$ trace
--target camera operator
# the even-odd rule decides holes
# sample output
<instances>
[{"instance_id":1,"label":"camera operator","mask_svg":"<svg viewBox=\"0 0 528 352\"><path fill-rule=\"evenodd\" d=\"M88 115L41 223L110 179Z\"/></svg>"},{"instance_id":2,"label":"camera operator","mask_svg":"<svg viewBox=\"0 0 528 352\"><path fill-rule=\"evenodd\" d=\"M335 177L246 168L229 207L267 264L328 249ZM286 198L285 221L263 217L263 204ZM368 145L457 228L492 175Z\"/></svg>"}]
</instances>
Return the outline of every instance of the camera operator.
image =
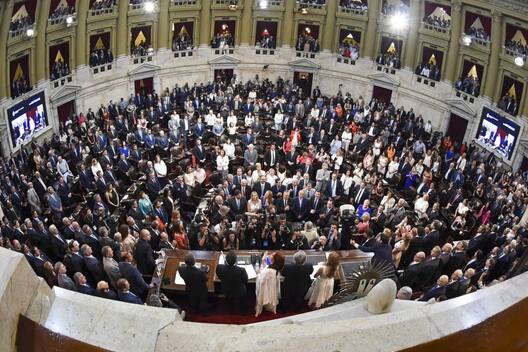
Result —
<instances>
[{"instance_id":1,"label":"camera operator","mask_svg":"<svg viewBox=\"0 0 528 352\"><path fill-rule=\"evenodd\" d=\"M198 236L198 249L200 250L215 251L219 251L221 242L217 234L210 232L208 227L208 223L205 222L200 225Z\"/></svg>"},{"instance_id":2,"label":"camera operator","mask_svg":"<svg viewBox=\"0 0 528 352\"><path fill-rule=\"evenodd\" d=\"M261 233L261 240L260 247L266 250L278 250L282 248L282 242L277 234L277 230L271 221L267 220Z\"/></svg>"},{"instance_id":3,"label":"camera operator","mask_svg":"<svg viewBox=\"0 0 528 352\"><path fill-rule=\"evenodd\" d=\"M302 235L300 228L296 228L293 232L289 241L284 243L283 249L288 250L305 250L309 249L308 241L307 241L306 237Z\"/></svg>"},{"instance_id":4,"label":"camera operator","mask_svg":"<svg viewBox=\"0 0 528 352\"><path fill-rule=\"evenodd\" d=\"M278 221L275 226L276 231L277 235L278 238L281 243L286 243L291 240L292 230L290 226L287 222L285 214L281 214Z\"/></svg>"}]
</instances>

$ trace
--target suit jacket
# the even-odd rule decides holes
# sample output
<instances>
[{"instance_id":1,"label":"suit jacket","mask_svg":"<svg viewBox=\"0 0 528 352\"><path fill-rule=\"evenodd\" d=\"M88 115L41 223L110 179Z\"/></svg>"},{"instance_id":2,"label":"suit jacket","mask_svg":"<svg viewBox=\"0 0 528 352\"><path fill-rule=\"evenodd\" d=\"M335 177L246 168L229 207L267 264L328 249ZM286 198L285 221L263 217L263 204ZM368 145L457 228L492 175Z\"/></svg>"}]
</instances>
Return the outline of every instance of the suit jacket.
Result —
<instances>
[{"instance_id":1,"label":"suit jacket","mask_svg":"<svg viewBox=\"0 0 528 352\"><path fill-rule=\"evenodd\" d=\"M446 291L446 287L439 287L439 286L435 284L430 290L428 290L420 300L423 301L428 301L432 298L436 298L435 299L443 295L445 295Z\"/></svg>"},{"instance_id":2,"label":"suit jacket","mask_svg":"<svg viewBox=\"0 0 528 352\"><path fill-rule=\"evenodd\" d=\"M245 213L247 204L247 200L243 197L241 197L239 202L239 206L237 206L237 202L236 197L231 198L228 203L230 208L230 216L234 219L237 215L241 215Z\"/></svg>"},{"instance_id":3,"label":"suit jacket","mask_svg":"<svg viewBox=\"0 0 528 352\"><path fill-rule=\"evenodd\" d=\"M265 193L266 191L271 190L271 185L267 182L264 183L264 186L262 186L261 182L256 182L258 183L254 183L252 191L254 191L259 195L257 196L262 197Z\"/></svg>"},{"instance_id":4,"label":"suit jacket","mask_svg":"<svg viewBox=\"0 0 528 352\"><path fill-rule=\"evenodd\" d=\"M156 266L154 258L154 254L150 243L140 238L136 245L134 254L134 258L137 264L137 268L141 274L146 275L152 275L154 272Z\"/></svg>"},{"instance_id":5,"label":"suit jacket","mask_svg":"<svg viewBox=\"0 0 528 352\"><path fill-rule=\"evenodd\" d=\"M246 286L248 281L248 277L245 269L237 266L225 265L218 265L216 270L216 274L220 280L222 284L222 289L227 299L242 299L246 296L247 290Z\"/></svg>"},{"instance_id":6,"label":"suit jacket","mask_svg":"<svg viewBox=\"0 0 528 352\"><path fill-rule=\"evenodd\" d=\"M266 166L271 167L275 167L280 161L280 157L279 150L276 149L275 152L275 156L273 165L271 162L271 151L269 150L265 153L264 162Z\"/></svg>"},{"instance_id":7,"label":"suit jacket","mask_svg":"<svg viewBox=\"0 0 528 352\"><path fill-rule=\"evenodd\" d=\"M116 286L117 280L121 278L121 274L120 272L118 263L112 258L105 258L107 257L103 258L103 267L106 274L110 280L110 284L115 288Z\"/></svg>"},{"instance_id":8,"label":"suit jacket","mask_svg":"<svg viewBox=\"0 0 528 352\"><path fill-rule=\"evenodd\" d=\"M310 210L310 203L308 199L303 197L301 202L300 198L295 198L292 202L292 212L294 217L296 221L300 221L305 220Z\"/></svg>"},{"instance_id":9,"label":"suit jacket","mask_svg":"<svg viewBox=\"0 0 528 352\"><path fill-rule=\"evenodd\" d=\"M81 293L90 295L94 295L95 291L94 288L87 284L83 285L78 285L77 287L77 291Z\"/></svg>"},{"instance_id":10,"label":"suit jacket","mask_svg":"<svg viewBox=\"0 0 528 352\"><path fill-rule=\"evenodd\" d=\"M313 271L313 266L309 264L305 263L303 264L286 264L281 273L284 278L281 292L283 308L289 310L298 311L305 305L304 298L311 284L311 275Z\"/></svg>"},{"instance_id":11,"label":"suit jacket","mask_svg":"<svg viewBox=\"0 0 528 352\"><path fill-rule=\"evenodd\" d=\"M59 234L60 239L54 236L50 236L50 243L49 247L48 254L54 263L60 261L62 261L67 251L67 244L65 239L60 235Z\"/></svg>"},{"instance_id":12,"label":"suit jacket","mask_svg":"<svg viewBox=\"0 0 528 352\"><path fill-rule=\"evenodd\" d=\"M364 252L371 252L375 255L371 258L371 262L375 262L388 264L391 266L393 265L392 254L392 247L388 244L384 244L378 242L371 246L361 246L358 248Z\"/></svg>"},{"instance_id":13,"label":"suit jacket","mask_svg":"<svg viewBox=\"0 0 528 352\"><path fill-rule=\"evenodd\" d=\"M178 270L185 283L185 290L188 296L192 306L196 309L201 310L205 309L207 298L208 291L207 287L207 283L208 277L206 272L194 266L190 267L186 265L181 265Z\"/></svg>"},{"instance_id":14,"label":"suit jacket","mask_svg":"<svg viewBox=\"0 0 528 352\"><path fill-rule=\"evenodd\" d=\"M99 281L104 280L106 277L103 267L102 263L95 257L91 256L91 257L83 257L84 268L85 268L84 272L87 277L88 281L95 287Z\"/></svg>"},{"instance_id":15,"label":"suit jacket","mask_svg":"<svg viewBox=\"0 0 528 352\"><path fill-rule=\"evenodd\" d=\"M118 292L117 296L119 300L125 302L134 304L138 304L142 305L144 303L143 302L140 297L139 297L130 291L126 293L120 292Z\"/></svg>"},{"instance_id":16,"label":"suit jacket","mask_svg":"<svg viewBox=\"0 0 528 352\"><path fill-rule=\"evenodd\" d=\"M120 272L123 278L127 279L130 285L130 291L136 295L140 297L146 297L149 287L147 283L144 280L141 274L137 268L128 262L121 262L118 264Z\"/></svg>"},{"instance_id":17,"label":"suit jacket","mask_svg":"<svg viewBox=\"0 0 528 352\"><path fill-rule=\"evenodd\" d=\"M420 284L419 279L422 269L423 271L424 261L414 264L409 265L405 271L402 274L399 279L400 285L403 286L409 286L415 291L419 290L421 285Z\"/></svg>"},{"instance_id":18,"label":"suit jacket","mask_svg":"<svg viewBox=\"0 0 528 352\"><path fill-rule=\"evenodd\" d=\"M327 183L327 187L325 193L326 196L330 198L332 197L332 185L333 181L331 180L330 179ZM341 195L343 187L342 188L342 184L340 180L336 180L336 197L338 197Z\"/></svg>"}]
</instances>

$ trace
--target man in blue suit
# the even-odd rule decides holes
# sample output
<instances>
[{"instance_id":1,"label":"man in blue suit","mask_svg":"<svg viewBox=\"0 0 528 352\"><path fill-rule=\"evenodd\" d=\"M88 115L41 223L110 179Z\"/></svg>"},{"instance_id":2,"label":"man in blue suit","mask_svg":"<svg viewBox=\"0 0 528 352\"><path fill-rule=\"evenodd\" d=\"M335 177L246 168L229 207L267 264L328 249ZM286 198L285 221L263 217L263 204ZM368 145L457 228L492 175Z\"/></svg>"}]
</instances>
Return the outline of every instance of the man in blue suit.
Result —
<instances>
[{"instance_id":1,"label":"man in blue suit","mask_svg":"<svg viewBox=\"0 0 528 352\"><path fill-rule=\"evenodd\" d=\"M198 118L196 123L193 129L193 132L196 138L203 138L203 137L205 133L205 127L203 123L201 118Z\"/></svg>"},{"instance_id":2,"label":"man in blue suit","mask_svg":"<svg viewBox=\"0 0 528 352\"><path fill-rule=\"evenodd\" d=\"M244 144L244 149L246 149L248 145L253 144L254 144L255 140L255 138L252 133L252 129L250 128L248 128L246 134L243 135L241 139L243 146Z\"/></svg>"},{"instance_id":3,"label":"man in blue suit","mask_svg":"<svg viewBox=\"0 0 528 352\"><path fill-rule=\"evenodd\" d=\"M143 304L143 302L138 296L131 292L130 291L130 287L129 283L126 279L122 278L117 281L117 283L118 291L117 296L119 300L125 302L135 304Z\"/></svg>"},{"instance_id":4,"label":"man in blue suit","mask_svg":"<svg viewBox=\"0 0 528 352\"><path fill-rule=\"evenodd\" d=\"M308 215L310 208L309 200L304 197L304 190L300 190L298 194L298 197L293 200L293 205L292 210L294 217L295 221L299 222L304 221L305 221Z\"/></svg>"},{"instance_id":5,"label":"man in blue suit","mask_svg":"<svg viewBox=\"0 0 528 352\"><path fill-rule=\"evenodd\" d=\"M123 278L126 279L130 286L130 291L135 295L142 298L142 299L146 297L149 289L149 285L145 281L142 276L137 267L132 264L133 258L132 253L127 252L122 255L122 260L118 265ZM118 284L119 287L119 281Z\"/></svg>"},{"instance_id":6,"label":"man in blue suit","mask_svg":"<svg viewBox=\"0 0 528 352\"><path fill-rule=\"evenodd\" d=\"M74 280L76 284L78 292L90 295L94 295L95 291L91 286L87 284L87 281L85 276L80 272L76 272L74 275Z\"/></svg>"},{"instance_id":7,"label":"man in blue suit","mask_svg":"<svg viewBox=\"0 0 528 352\"><path fill-rule=\"evenodd\" d=\"M389 243L392 235L391 230L386 229L379 235L379 241L370 246L360 246L353 242L352 241L352 246L361 250L364 252L368 252L375 253L371 260L374 264L375 262L382 263L389 265L393 268L392 253L392 248Z\"/></svg>"},{"instance_id":8,"label":"man in blue suit","mask_svg":"<svg viewBox=\"0 0 528 352\"><path fill-rule=\"evenodd\" d=\"M446 287L449 281L449 279L447 275L443 275L438 278L437 283L430 288L420 299L420 301L428 301L433 298L436 299L440 297L440 296L444 296L446 292Z\"/></svg>"}]
</instances>

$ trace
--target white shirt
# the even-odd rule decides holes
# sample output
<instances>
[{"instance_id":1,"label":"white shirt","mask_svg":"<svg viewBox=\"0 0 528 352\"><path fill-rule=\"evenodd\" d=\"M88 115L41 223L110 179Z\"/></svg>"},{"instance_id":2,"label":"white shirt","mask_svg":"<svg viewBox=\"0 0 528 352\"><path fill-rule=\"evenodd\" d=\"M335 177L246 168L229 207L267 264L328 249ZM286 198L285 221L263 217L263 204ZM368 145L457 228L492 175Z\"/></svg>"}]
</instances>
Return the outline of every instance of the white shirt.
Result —
<instances>
[{"instance_id":1,"label":"white shirt","mask_svg":"<svg viewBox=\"0 0 528 352\"><path fill-rule=\"evenodd\" d=\"M229 157L226 155L223 156L219 155L218 154L216 161L218 171L221 171L228 170L229 164Z\"/></svg>"},{"instance_id":2,"label":"white shirt","mask_svg":"<svg viewBox=\"0 0 528 352\"><path fill-rule=\"evenodd\" d=\"M420 215L423 215L427 210L429 206L429 203L422 197L421 197L416 200L414 208L416 212Z\"/></svg>"},{"instance_id":3,"label":"white shirt","mask_svg":"<svg viewBox=\"0 0 528 352\"><path fill-rule=\"evenodd\" d=\"M167 167L164 161L162 160L161 159L158 163L154 163L154 168L157 177L163 177L167 176Z\"/></svg>"},{"instance_id":4,"label":"white shirt","mask_svg":"<svg viewBox=\"0 0 528 352\"><path fill-rule=\"evenodd\" d=\"M235 147L233 143L226 143L223 145L223 149L225 152L227 157L228 156L230 158L234 158L235 156Z\"/></svg>"}]
</instances>

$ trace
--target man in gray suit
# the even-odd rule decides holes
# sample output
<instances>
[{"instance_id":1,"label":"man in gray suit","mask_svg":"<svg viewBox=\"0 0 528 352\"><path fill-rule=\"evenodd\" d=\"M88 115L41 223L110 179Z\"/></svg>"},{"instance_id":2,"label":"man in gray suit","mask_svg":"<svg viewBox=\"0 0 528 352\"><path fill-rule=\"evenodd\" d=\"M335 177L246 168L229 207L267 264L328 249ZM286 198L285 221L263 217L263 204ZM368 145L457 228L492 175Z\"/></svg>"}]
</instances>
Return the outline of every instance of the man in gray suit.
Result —
<instances>
[{"instance_id":1,"label":"man in gray suit","mask_svg":"<svg viewBox=\"0 0 528 352\"><path fill-rule=\"evenodd\" d=\"M102 248L103 262L103 266L104 270L108 277L110 281L111 286L115 289L117 289L117 281L121 278L121 274L118 263L113 257L114 254L112 248L109 246L105 246Z\"/></svg>"},{"instance_id":2,"label":"man in gray suit","mask_svg":"<svg viewBox=\"0 0 528 352\"><path fill-rule=\"evenodd\" d=\"M76 291L76 286L72 279L66 274L67 270L65 265L61 262L56 262L54 266L54 271L56 272L58 285L59 287L73 291Z\"/></svg>"},{"instance_id":3,"label":"man in gray suit","mask_svg":"<svg viewBox=\"0 0 528 352\"><path fill-rule=\"evenodd\" d=\"M249 144L248 147L244 153L244 165L247 166L254 166L257 161L258 157L258 154L253 144Z\"/></svg>"},{"instance_id":4,"label":"man in gray suit","mask_svg":"<svg viewBox=\"0 0 528 352\"><path fill-rule=\"evenodd\" d=\"M36 211L39 215L43 212L42 211L41 201L36 191L33 186L32 182L28 182L27 200L30 205L32 211Z\"/></svg>"}]
</instances>

